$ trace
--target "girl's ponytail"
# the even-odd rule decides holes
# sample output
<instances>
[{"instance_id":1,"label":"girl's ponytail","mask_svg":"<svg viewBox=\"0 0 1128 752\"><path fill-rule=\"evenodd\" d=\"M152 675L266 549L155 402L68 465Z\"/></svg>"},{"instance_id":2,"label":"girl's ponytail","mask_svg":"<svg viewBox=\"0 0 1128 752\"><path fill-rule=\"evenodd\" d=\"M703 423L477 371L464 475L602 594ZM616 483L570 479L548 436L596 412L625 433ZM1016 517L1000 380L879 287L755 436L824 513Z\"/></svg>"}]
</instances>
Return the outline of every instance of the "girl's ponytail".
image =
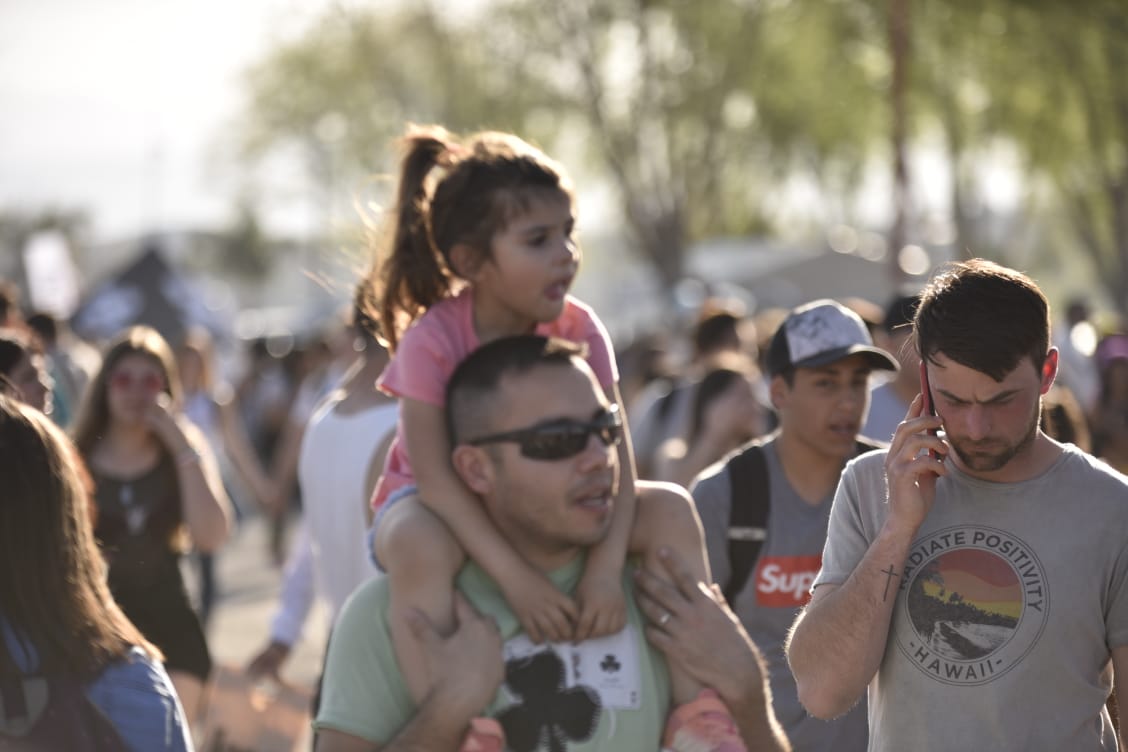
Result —
<instances>
[{"instance_id":1,"label":"girl's ponytail","mask_svg":"<svg viewBox=\"0 0 1128 752\"><path fill-rule=\"evenodd\" d=\"M450 293L452 275L431 239L428 218L430 208L426 180L436 166L449 166L452 154L460 148L445 129L435 126L424 127L412 127L401 141L404 151L391 228L390 246L385 258L376 260L369 274L369 282L374 292L376 309L373 316L379 323L381 336L389 350L393 352L403 331L430 306Z\"/></svg>"}]
</instances>

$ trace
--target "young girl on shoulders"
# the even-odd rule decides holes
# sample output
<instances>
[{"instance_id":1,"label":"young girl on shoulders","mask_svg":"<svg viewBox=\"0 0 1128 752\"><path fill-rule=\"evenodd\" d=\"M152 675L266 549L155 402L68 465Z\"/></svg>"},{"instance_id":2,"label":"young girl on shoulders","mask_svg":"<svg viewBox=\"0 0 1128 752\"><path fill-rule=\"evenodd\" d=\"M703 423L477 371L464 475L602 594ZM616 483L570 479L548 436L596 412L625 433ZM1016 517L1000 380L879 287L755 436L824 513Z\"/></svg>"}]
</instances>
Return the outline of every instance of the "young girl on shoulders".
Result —
<instances>
[{"instance_id":1,"label":"young girl on shoulders","mask_svg":"<svg viewBox=\"0 0 1128 752\"><path fill-rule=\"evenodd\" d=\"M454 578L468 555L496 582L532 641L579 641L620 631L627 621L621 574L628 551L656 564L660 548L671 548L693 564L698 579L710 582L699 523L687 493L675 485L637 482L628 439L618 447L623 477L607 538L591 550L574 601L519 556L493 526L482 506L454 473L443 407L446 383L456 364L480 345L500 337L534 332L587 344L589 362L611 401L619 405L618 375L609 336L593 310L568 294L580 265L572 188L560 165L514 135L486 131L461 143L440 127L411 127L403 140L404 151L388 249L370 274L383 335L393 356L377 386L400 400L400 422L375 494L375 553L390 578L392 635L397 657L412 696L419 701L439 677L428 676L406 618L413 608L424 612L440 630L454 630ZM716 735L717 727L734 728L725 710L722 718L702 719L714 741L697 749L743 750L735 733ZM676 706L695 701L703 688L689 677L672 671L671 690ZM699 736L682 727L681 736Z\"/></svg>"}]
</instances>

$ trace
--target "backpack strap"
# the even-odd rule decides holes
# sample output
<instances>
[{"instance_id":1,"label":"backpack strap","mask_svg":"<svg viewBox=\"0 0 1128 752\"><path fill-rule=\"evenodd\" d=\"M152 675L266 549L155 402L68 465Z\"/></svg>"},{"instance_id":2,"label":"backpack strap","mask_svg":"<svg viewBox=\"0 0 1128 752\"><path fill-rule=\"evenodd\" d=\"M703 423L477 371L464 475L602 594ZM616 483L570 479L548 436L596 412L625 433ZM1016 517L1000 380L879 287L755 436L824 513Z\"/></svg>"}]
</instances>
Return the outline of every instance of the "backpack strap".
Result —
<instances>
[{"instance_id":1,"label":"backpack strap","mask_svg":"<svg viewBox=\"0 0 1128 752\"><path fill-rule=\"evenodd\" d=\"M728 532L728 553L731 572L728 585L724 590L724 597L731 603L747 582L767 534L767 524L770 505L770 491L767 464L761 444L754 443L731 458L727 464L730 483L730 518Z\"/></svg>"},{"instance_id":2,"label":"backpack strap","mask_svg":"<svg viewBox=\"0 0 1128 752\"><path fill-rule=\"evenodd\" d=\"M84 685L71 675L33 675L0 682L0 750L7 752L41 752L45 750L66 750L70 752L128 752L129 747L108 717L87 697Z\"/></svg>"}]
</instances>

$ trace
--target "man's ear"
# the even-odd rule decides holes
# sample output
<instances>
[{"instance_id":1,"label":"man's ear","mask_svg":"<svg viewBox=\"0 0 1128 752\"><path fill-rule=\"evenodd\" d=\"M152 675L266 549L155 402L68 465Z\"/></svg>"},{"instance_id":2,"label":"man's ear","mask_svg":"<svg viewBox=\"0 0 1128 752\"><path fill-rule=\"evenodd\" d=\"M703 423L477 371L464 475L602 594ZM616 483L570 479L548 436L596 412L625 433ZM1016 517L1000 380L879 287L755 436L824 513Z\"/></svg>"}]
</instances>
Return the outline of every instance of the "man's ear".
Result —
<instances>
[{"instance_id":1,"label":"man's ear","mask_svg":"<svg viewBox=\"0 0 1128 752\"><path fill-rule=\"evenodd\" d=\"M471 246L465 243L456 243L451 250L450 259L453 270L458 276L471 281L481 265L481 259Z\"/></svg>"},{"instance_id":2,"label":"man's ear","mask_svg":"<svg viewBox=\"0 0 1128 752\"><path fill-rule=\"evenodd\" d=\"M773 408L778 411L784 407L790 392L790 388L782 375L777 375L772 377L769 386L769 394Z\"/></svg>"},{"instance_id":3,"label":"man's ear","mask_svg":"<svg viewBox=\"0 0 1128 752\"><path fill-rule=\"evenodd\" d=\"M1043 396L1047 393L1055 381L1059 365L1059 350L1055 347L1051 347L1043 363L1041 374L1041 385L1040 392Z\"/></svg>"},{"instance_id":4,"label":"man's ear","mask_svg":"<svg viewBox=\"0 0 1128 752\"><path fill-rule=\"evenodd\" d=\"M494 483L494 468L486 448L462 444L455 447L452 454L452 463L456 473L466 486L479 495L486 495L492 490Z\"/></svg>"}]
</instances>

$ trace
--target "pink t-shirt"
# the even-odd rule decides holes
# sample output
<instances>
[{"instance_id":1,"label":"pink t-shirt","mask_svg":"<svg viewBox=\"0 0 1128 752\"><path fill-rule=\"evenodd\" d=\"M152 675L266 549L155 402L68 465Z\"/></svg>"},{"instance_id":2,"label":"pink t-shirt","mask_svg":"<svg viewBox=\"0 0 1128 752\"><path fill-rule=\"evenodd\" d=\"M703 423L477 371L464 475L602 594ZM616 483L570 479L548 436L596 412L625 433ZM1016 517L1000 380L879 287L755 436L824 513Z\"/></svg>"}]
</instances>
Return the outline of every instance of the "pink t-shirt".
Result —
<instances>
[{"instance_id":1,"label":"pink t-shirt","mask_svg":"<svg viewBox=\"0 0 1128 752\"><path fill-rule=\"evenodd\" d=\"M436 303L405 332L392 359L377 382L377 387L392 396L413 399L440 407L444 407L446 386L456 366L480 344L473 327L473 289L468 287L455 297ZM567 296L562 314L554 321L537 325L535 334L560 338L579 343L586 343L588 350L587 360L601 385L606 391L618 381L618 374L608 333L592 309L573 297ZM393 491L415 482L406 447L401 418L389 451L383 473L374 491L372 506L378 509Z\"/></svg>"}]
</instances>

